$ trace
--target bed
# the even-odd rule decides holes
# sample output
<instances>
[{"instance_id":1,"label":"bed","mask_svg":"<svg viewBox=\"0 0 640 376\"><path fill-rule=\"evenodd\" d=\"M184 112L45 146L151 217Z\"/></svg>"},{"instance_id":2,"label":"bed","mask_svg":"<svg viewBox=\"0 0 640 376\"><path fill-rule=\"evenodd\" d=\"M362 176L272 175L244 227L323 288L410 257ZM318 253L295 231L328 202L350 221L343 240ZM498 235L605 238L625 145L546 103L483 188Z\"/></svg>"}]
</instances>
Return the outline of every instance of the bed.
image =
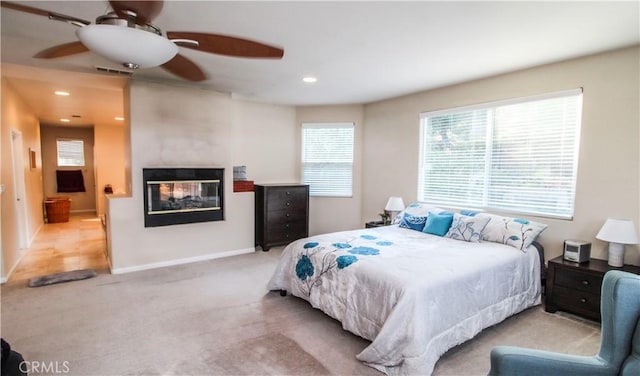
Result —
<instances>
[{"instance_id":1,"label":"bed","mask_svg":"<svg viewBox=\"0 0 640 376\"><path fill-rule=\"evenodd\" d=\"M449 349L472 338L483 329L501 322L506 318L540 302L540 256L533 241L542 230L534 234L528 232L531 222L517 228L525 240L517 247L512 244L516 236L509 233L509 225L523 223L502 221L502 217L491 218L494 233L500 241L486 241L480 232L466 240L449 233L467 217L455 212L455 218L445 236L423 232L400 223L389 226L319 235L295 241L286 247L268 285L268 289L284 291L308 301L313 306L341 322L345 329L372 342L356 357L362 362L388 375L431 374L438 359ZM486 221L483 229L490 229Z\"/></svg>"}]
</instances>

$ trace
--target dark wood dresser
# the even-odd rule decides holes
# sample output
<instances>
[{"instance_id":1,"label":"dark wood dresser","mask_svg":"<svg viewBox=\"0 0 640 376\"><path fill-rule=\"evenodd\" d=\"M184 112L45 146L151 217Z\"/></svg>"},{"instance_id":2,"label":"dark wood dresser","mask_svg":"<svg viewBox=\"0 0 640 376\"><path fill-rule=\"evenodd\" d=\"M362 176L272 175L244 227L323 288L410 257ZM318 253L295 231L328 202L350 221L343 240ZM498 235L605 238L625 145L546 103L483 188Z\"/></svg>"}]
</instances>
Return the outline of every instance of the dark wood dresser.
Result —
<instances>
[{"instance_id":1,"label":"dark wood dresser","mask_svg":"<svg viewBox=\"0 0 640 376\"><path fill-rule=\"evenodd\" d=\"M308 237L309 186L297 184L255 184L255 241L264 251L268 251L272 246L284 245L301 238Z\"/></svg>"},{"instance_id":2,"label":"dark wood dresser","mask_svg":"<svg viewBox=\"0 0 640 376\"><path fill-rule=\"evenodd\" d=\"M592 320L600 321L601 317L600 312L601 288L604 275L608 270L622 270L640 275L640 266L626 265L618 268L609 266L606 260L592 259L588 262L579 264L565 260L560 256L549 261L546 287L545 308L547 312L556 312L558 309L573 313Z\"/></svg>"}]
</instances>

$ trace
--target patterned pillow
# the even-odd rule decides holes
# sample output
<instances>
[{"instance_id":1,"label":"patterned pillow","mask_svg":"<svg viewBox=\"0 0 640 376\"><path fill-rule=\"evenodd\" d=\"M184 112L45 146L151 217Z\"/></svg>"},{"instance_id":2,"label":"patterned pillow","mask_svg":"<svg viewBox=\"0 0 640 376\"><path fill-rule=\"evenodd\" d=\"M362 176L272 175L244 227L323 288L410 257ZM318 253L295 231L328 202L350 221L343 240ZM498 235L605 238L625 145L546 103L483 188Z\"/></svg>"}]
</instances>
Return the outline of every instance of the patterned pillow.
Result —
<instances>
[{"instance_id":1,"label":"patterned pillow","mask_svg":"<svg viewBox=\"0 0 640 376\"><path fill-rule=\"evenodd\" d=\"M439 236L444 236L448 231L451 225L453 220L454 214L450 212L443 212L439 214L434 213L430 212L427 218L426 223L422 231L425 233L427 233Z\"/></svg>"},{"instance_id":2,"label":"patterned pillow","mask_svg":"<svg viewBox=\"0 0 640 376\"><path fill-rule=\"evenodd\" d=\"M399 224L401 221L405 213L415 216L422 216L426 217L430 211L437 213L440 213L444 209L426 203L420 202L414 202L410 204L392 220L392 224Z\"/></svg>"},{"instance_id":3,"label":"patterned pillow","mask_svg":"<svg viewBox=\"0 0 640 376\"><path fill-rule=\"evenodd\" d=\"M407 213L404 213L398 227L406 228L418 231L422 231L425 225L427 218L426 216L419 216L411 215Z\"/></svg>"},{"instance_id":4,"label":"patterned pillow","mask_svg":"<svg viewBox=\"0 0 640 376\"><path fill-rule=\"evenodd\" d=\"M547 228L546 224L535 222L520 218L513 218L490 214L483 213L478 216L490 218L490 221L483 234L483 240L488 241L505 244L521 250L526 250L537 237Z\"/></svg>"},{"instance_id":5,"label":"patterned pillow","mask_svg":"<svg viewBox=\"0 0 640 376\"><path fill-rule=\"evenodd\" d=\"M444 237L471 242L480 242L483 237L483 231L491 219L484 216L467 216L456 213L454 215L452 225Z\"/></svg>"}]
</instances>

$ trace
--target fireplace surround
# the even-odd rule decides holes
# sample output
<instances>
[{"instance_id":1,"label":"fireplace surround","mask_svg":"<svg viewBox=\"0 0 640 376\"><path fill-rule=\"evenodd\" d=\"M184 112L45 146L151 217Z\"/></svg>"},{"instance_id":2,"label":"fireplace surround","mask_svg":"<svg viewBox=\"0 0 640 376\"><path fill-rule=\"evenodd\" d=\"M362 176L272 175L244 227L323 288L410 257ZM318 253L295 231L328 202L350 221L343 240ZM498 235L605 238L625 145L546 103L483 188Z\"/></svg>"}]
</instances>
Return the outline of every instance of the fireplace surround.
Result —
<instances>
[{"instance_id":1,"label":"fireplace surround","mask_svg":"<svg viewBox=\"0 0 640 376\"><path fill-rule=\"evenodd\" d=\"M143 168L144 214L145 227L151 227L224 220L224 168Z\"/></svg>"}]
</instances>

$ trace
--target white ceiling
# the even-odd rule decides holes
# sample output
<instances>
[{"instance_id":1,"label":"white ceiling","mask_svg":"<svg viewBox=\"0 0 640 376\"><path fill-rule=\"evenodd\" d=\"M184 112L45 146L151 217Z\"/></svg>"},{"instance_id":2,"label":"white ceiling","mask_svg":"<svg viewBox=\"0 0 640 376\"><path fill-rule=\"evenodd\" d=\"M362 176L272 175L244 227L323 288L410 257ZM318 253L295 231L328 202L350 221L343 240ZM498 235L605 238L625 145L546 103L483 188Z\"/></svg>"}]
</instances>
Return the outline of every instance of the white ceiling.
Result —
<instances>
[{"instance_id":1,"label":"white ceiling","mask_svg":"<svg viewBox=\"0 0 640 376\"><path fill-rule=\"evenodd\" d=\"M154 24L164 31L198 31L238 36L282 47L286 52L282 60L259 60L225 57L182 48L180 53L196 62L210 76L207 81L198 84L186 82L158 68L142 69L134 72L134 79L178 82L185 85L198 85L229 93L238 98L273 103L299 105L365 103L553 62L633 45L640 44L640 6L638 1L620 2L482 2L478 1L464 2L328 2L166 1ZM121 108L108 109L112 94L125 84L123 79L96 73L95 66L123 68L92 53L49 60L33 59L34 54L48 47L77 40L74 26L43 17L1 8L1 45L2 73L41 117L56 121L61 115L49 101L54 86L65 85L70 91L85 90L67 98L68 102L79 100L77 109L67 108L59 110L81 114L87 123L99 116L112 119ZM27 5L92 21L109 10L107 1L21 1ZM315 75L319 82L309 85L301 81L304 75ZM95 110L89 109L91 99L99 100L102 104ZM38 74L21 65L48 69ZM70 76L59 71L85 73Z\"/></svg>"}]
</instances>

